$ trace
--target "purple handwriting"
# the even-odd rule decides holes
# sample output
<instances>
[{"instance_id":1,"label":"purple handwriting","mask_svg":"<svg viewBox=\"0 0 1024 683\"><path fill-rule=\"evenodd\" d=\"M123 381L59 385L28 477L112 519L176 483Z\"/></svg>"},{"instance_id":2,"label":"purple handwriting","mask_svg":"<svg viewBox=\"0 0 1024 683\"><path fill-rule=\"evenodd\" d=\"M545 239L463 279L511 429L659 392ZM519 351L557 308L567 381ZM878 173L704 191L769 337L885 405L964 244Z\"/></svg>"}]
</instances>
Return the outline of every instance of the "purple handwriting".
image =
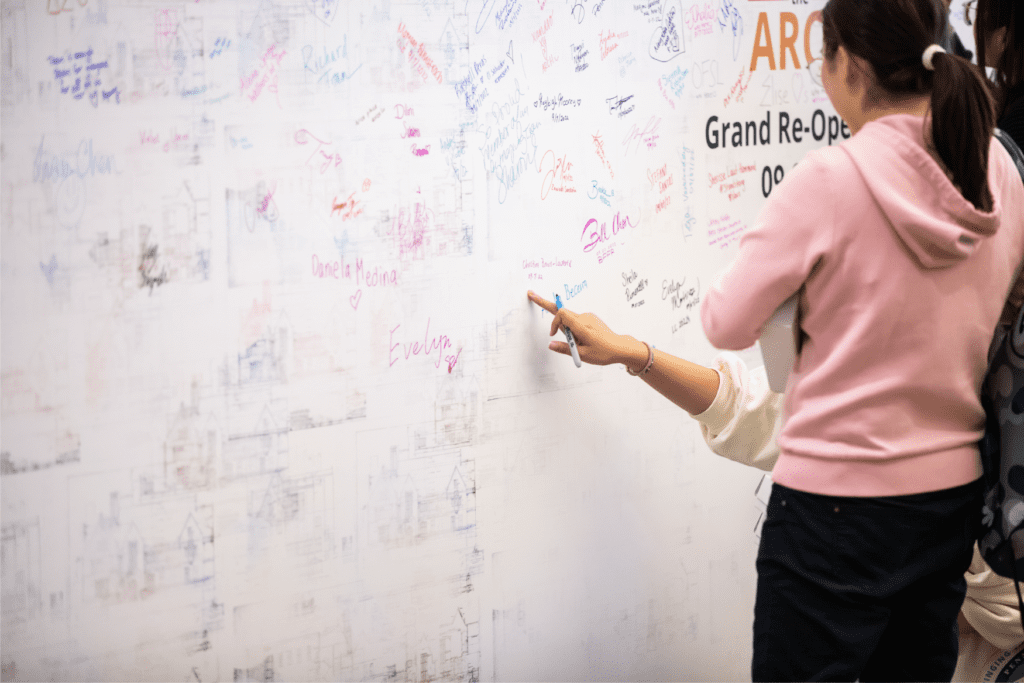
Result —
<instances>
[{"instance_id":1,"label":"purple handwriting","mask_svg":"<svg viewBox=\"0 0 1024 683\"><path fill-rule=\"evenodd\" d=\"M120 103L120 89L116 86L106 91L102 86L101 70L110 68L107 60L93 63L92 59L94 54L93 48L89 47L86 51L68 52L61 56L50 55L47 60L53 69L54 79L61 93L77 100L87 99L94 107L98 107L100 100Z\"/></svg>"}]
</instances>

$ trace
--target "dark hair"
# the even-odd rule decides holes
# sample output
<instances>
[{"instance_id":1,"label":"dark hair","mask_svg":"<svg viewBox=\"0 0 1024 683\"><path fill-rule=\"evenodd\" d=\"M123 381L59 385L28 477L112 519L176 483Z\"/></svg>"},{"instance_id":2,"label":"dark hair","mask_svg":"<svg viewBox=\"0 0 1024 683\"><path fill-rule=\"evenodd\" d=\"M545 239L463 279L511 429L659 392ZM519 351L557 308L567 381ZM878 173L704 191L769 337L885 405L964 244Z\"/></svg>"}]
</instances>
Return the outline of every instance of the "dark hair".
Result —
<instances>
[{"instance_id":1,"label":"dark hair","mask_svg":"<svg viewBox=\"0 0 1024 683\"><path fill-rule=\"evenodd\" d=\"M1019 0L978 0L974 31L979 64L984 66L986 62L985 45L985 37L990 36L997 30L1006 27L1006 32L1003 52L995 66L995 75L994 79L997 114L997 119L1003 115L1010 103L1024 95L1024 50L1017 46L1024 45L1024 4Z\"/></svg>"},{"instance_id":2,"label":"dark hair","mask_svg":"<svg viewBox=\"0 0 1024 683\"><path fill-rule=\"evenodd\" d=\"M831 62L840 46L870 64L875 79L866 96L875 101L898 101L901 97L930 94L931 142L964 197L980 210L991 211L993 201L988 185L988 152L995 125L995 110L987 79L970 62L949 52L935 54L932 60L934 71L926 69L922 61L923 52L930 44L949 45L948 13L942 0L830 0L822 11L824 55Z\"/></svg>"}]
</instances>

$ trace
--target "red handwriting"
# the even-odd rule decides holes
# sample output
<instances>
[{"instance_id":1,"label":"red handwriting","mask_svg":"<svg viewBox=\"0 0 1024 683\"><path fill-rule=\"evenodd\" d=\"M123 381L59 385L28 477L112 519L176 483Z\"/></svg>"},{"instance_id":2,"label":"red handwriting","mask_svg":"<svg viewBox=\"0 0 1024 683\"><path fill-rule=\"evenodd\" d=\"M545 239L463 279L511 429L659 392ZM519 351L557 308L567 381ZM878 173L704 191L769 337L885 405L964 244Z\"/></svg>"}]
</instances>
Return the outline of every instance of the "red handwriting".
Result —
<instances>
[{"instance_id":1,"label":"red handwriting","mask_svg":"<svg viewBox=\"0 0 1024 683\"><path fill-rule=\"evenodd\" d=\"M667 172L667 163L660 168L654 171L648 170L647 174L652 187L657 187L660 200L656 205L656 213L659 213L667 208L671 203L671 196L661 196L673 185L674 177Z\"/></svg>"},{"instance_id":2,"label":"red handwriting","mask_svg":"<svg viewBox=\"0 0 1024 683\"><path fill-rule=\"evenodd\" d=\"M417 341L407 343L394 341L395 332L401 327L400 323L390 330L389 347L389 368L404 358L407 361L416 356L427 356L437 352L437 359L434 365L439 368L442 360L447 361L449 374L456 364L461 353L461 348L453 355L444 356L445 351L453 346L447 335L435 336L432 340L429 336L430 319L428 319L422 345ZM401 348L401 352L396 355L395 350Z\"/></svg>"},{"instance_id":3,"label":"red handwriting","mask_svg":"<svg viewBox=\"0 0 1024 683\"><path fill-rule=\"evenodd\" d=\"M614 173L606 157L603 145L603 141L599 132L592 135L593 141L595 145L597 155L609 172L612 179L614 179Z\"/></svg>"},{"instance_id":4,"label":"red handwriting","mask_svg":"<svg viewBox=\"0 0 1024 683\"><path fill-rule=\"evenodd\" d=\"M300 129L294 136L295 142L301 145L310 144L312 140L317 143L311 154L307 159L306 164L316 168L315 164L319 164L319 169L320 173L324 173L332 166L336 167L342 163L341 155L334 151L326 150L332 143L320 139L306 129Z\"/></svg>"},{"instance_id":5,"label":"red handwriting","mask_svg":"<svg viewBox=\"0 0 1024 683\"><path fill-rule=\"evenodd\" d=\"M333 201L331 214L332 218L338 212L341 216L342 220L348 220L357 217L363 213L363 207L359 205L357 209L358 202L355 198L355 194L353 191L345 201L339 203L336 195Z\"/></svg>"},{"instance_id":6,"label":"red handwriting","mask_svg":"<svg viewBox=\"0 0 1024 683\"><path fill-rule=\"evenodd\" d=\"M752 72L747 74L745 65L736 81L732 86L729 95L723 99L723 106L728 106L731 101L739 102L743 102L743 97L752 77ZM745 74L747 75L746 82L742 81Z\"/></svg>"},{"instance_id":7,"label":"red handwriting","mask_svg":"<svg viewBox=\"0 0 1024 683\"><path fill-rule=\"evenodd\" d=\"M403 21L398 27L399 37L397 43L401 53L407 53L408 60L419 76L426 83L432 75L439 85L442 81L442 74L427 53L423 44L417 41L409 32Z\"/></svg>"},{"instance_id":8,"label":"red handwriting","mask_svg":"<svg viewBox=\"0 0 1024 683\"><path fill-rule=\"evenodd\" d=\"M586 254L602 243L610 241L616 235L627 228L636 227L639 223L639 218L635 226L627 215L624 219L621 215L621 212L617 212L612 221L611 234L609 235L607 223L603 222L599 224L597 220L593 218L589 219L585 225L580 239L585 242L583 250Z\"/></svg>"},{"instance_id":9,"label":"red handwriting","mask_svg":"<svg viewBox=\"0 0 1024 683\"><path fill-rule=\"evenodd\" d=\"M370 187L371 187L371 183L370 179L366 178L368 179L364 179L362 186L362 190L364 193L369 191Z\"/></svg>"},{"instance_id":10,"label":"red handwriting","mask_svg":"<svg viewBox=\"0 0 1024 683\"><path fill-rule=\"evenodd\" d=\"M629 31L616 34L609 30L607 34L602 30L599 34L599 40L601 57L602 61L615 49L618 47L618 43L614 41L620 38L629 37Z\"/></svg>"},{"instance_id":11,"label":"red handwriting","mask_svg":"<svg viewBox=\"0 0 1024 683\"><path fill-rule=\"evenodd\" d=\"M414 109L405 105L401 104L397 104L395 107L395 119L401 119L407 116L414 115Z\"/></svg>"},{"instance_id":12,"label":"red handwriting","mask_svg":"<svg viewBox=\"0 0 1024 683\"><path fill-rule=\"evenodd\" d=\"M67 5L71 4L71 0L48 0L47 5L47 12L52 15L58 15L64 12L71 12L74 8L74 4L70 7ZM82 7L84 7L88 4L88 0L77 0L77 4Z\"/></svg>"},{"instance_id":13,"label":"red handwriting","mask_svg":"<svg viewBox=\"0 0 1024 683\"><path fill-rule=\"evenodd\" d=\"M553 151L549 150L543 155L537 171L543 174L545 166L551 166L544 175L541 186L541 200L545 199L551 191L567 193L576 193L576 188L571 186L566 187L566 183L573 183L573 178L571 174L572 162L567 162L567 155L557 159Z\"/></svg>"}]
</instances>

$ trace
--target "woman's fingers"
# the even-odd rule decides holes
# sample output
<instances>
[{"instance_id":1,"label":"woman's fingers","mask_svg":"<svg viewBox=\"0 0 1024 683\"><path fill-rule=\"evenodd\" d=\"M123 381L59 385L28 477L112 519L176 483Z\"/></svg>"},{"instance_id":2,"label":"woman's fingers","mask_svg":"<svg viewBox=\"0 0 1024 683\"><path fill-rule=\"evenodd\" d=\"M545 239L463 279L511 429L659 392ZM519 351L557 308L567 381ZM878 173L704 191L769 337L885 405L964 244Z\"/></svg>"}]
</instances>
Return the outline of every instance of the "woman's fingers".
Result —
<instances>
[{"instance_id":1,"label":"woman's fingers","mask_svg":"<svg viewBox=\"0 0 1024 683\"><path fill-rule=\"evenodd\" d=\"M550 329L549 336L553 336L559 329L563 322L563 310L558 310L555 314Z\"/></svg>"},{"instance_id":2,"label":"woman's fingers","mask_svg":"<svg viewBox=\"0 0 1024 683\"><path fill-rule=\"evenodd\" d=\"M527 292L529 300L543 308L553 315L557 313L557 308L556 304L543 298L531 290Z\"/></svg>"},{"instance_id":3,"label":"woman's fingers","mask_svg":"<svg viewBox=\"0 0 1024 683\"><path fill-rule=\"evenodd\" d=\"M569 346L566 342L553 341L549 343L549 349L558 353L565 355L571 355L571 352Z\"/></svg>"}]
</instances>

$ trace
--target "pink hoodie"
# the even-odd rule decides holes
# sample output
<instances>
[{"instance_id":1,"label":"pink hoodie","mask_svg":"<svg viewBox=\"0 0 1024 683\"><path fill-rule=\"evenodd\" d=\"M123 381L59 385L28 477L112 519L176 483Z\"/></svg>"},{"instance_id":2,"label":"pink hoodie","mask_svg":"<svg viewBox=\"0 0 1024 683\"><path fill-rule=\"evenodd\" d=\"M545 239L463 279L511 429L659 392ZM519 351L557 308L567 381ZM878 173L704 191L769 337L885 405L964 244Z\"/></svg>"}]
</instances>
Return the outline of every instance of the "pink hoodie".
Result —
<instances>
[{"instance_id":1,"label":"pink hoodie","mask_svg":"<svg viewBox=\"0 0 1024 683\"><path fill-rule=\"evenodd\" d=\"M718 348L741 349L752 346L773 309L801 287L801 327L805 335L801 355L789 379L784 410L787 419L778 439L781 452L772 479L797 490L829 495L856 496L902 495L949 488L974 481L981 473L976 443L982 434L984 415L978 398L989 345L1024 249L1024 186L1006 150L993 138L990 151L989 181L995 204L993 212L980 212L966 201L924 147L922 118L895 114L872 121L843 145L813 151L789 174L760 212L755 227L743 237L736 259L709 291L701 307L706 337Z\"/></svg>"}]
</instances>

